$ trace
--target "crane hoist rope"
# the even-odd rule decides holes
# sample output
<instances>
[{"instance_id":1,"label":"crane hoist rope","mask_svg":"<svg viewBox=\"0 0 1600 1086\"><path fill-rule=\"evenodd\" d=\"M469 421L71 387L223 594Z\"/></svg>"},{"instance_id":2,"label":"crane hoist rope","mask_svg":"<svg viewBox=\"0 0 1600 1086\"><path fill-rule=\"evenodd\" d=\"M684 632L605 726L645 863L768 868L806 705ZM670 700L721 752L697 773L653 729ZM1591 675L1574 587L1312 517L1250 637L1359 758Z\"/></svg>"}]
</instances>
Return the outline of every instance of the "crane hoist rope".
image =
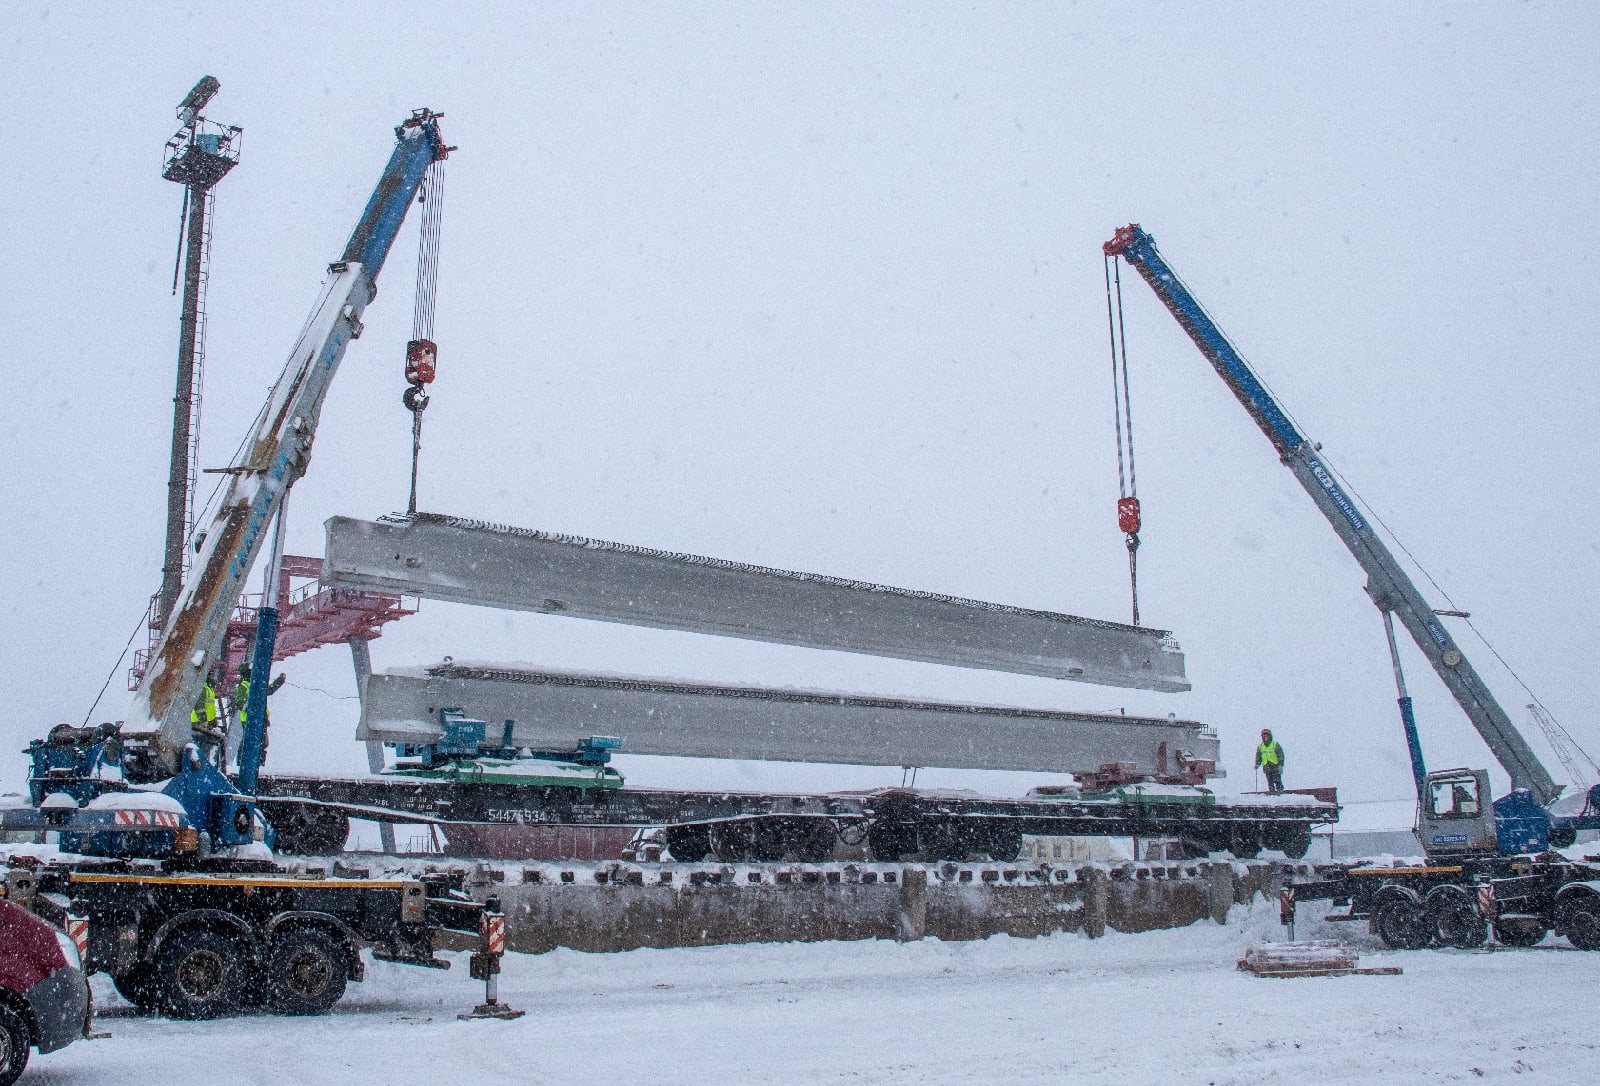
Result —
<instances>
[{"instance_id":1,"label":"crane hoist rope","mask_svg":"<svg viewBox=\"0 0 1600 1086\"><path fill-rule=\"evenodd\" d=\"M1133 428L1120 281L1120 260L1108 254L1105 258L1105 271L1116 433L1119 492L1117 507L1119 529L1124 533L1128 552L1133 625L1140 625L1137 585L1137 551L1140 543L1141 511L1137 491Z\"/></svg>"},{"instance_id":2,"label":"crane hoist rope","mask_svg":"<svg viewBox=\"0 0 1600 1086\"><path fill-rule=\"evenodd\" d=\"M1328 464L1323 466L1333 475L1390 542L1402 552L1416 570L1450 606L1451 610L1443 611L1435 610L1435 614L1459 617L1509 675L1533 702L1528 707L1560 758L1563 739L1573 743L1584 759L1592 760L1553 716L1529 684L1498 648L1473 621L1470 613L1461 609L1450 594L1377 510L1353 485L1345 474ZM1584 782L1575 777L1571 783L1580 784ZM1552 729L1561 735L1553 734Z\"/></svg>"},{"instance_id":3,"label":"crane hoist rope","mask_svg":"<svg viewBox=\"0 0 1600 1086\"><path fill-rule=\"evenodd\" d=\"M443 161L441 157L430 164L418 193L418 202L423 205L419 243L412 337L407 345L405 375L407 387L402 397L403 404L412 414L412 455L408 512L415 513L417 506L417 484L422 415L430 400L425 388L436 377L437 345L433 338L434 330L443 192Z\"/></svg>"}]
</instances>

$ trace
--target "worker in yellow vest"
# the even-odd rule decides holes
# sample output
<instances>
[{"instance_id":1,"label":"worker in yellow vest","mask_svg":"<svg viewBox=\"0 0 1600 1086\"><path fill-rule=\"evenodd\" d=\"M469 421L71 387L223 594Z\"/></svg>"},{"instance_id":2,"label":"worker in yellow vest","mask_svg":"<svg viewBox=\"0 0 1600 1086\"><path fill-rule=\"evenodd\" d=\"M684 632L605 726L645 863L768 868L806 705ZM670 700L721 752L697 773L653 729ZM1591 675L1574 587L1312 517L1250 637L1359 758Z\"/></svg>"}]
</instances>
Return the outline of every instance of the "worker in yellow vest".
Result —
<instances>
[{"instance_id":1,"label":"worker in yellow vest","mask_svg":"<svg viewBox=\"0 0 1600 1086\"><path fill-rule=\"evenodd\" d=\"M1265 773L1268 784L1268 793L1283 793L1282 772L1285 761L1284 751L1281 743L1275 741L1271 729L1262 729L1261 734L1261 741L1256 750L1255 765Z\"/></svg>"},{"instance_id":2,"label":"worker in yellow vest","mask_svg":"<svg viewBox=\"0 0 1600 1086\"><path fill-rule=\"evenodd\" d=\"M242 729L247 722L248 714L248 702L251 684L251 664L246 660L240 664L239 673L240 679L233 692L233 702ZM266 710L264 717L264 725L262 735L262 757L264 761L269 740L268 733L270 726L270 710ZM267 693L269 697L280 689L286 680L286 676L280 673L267 687Z\"/></svg>"},{"instance_id":3,"label":"worker in yellow vest","mask_svg":"<svg viewBox=\"0 0 1600 1086\"><path fill-rule=\"evenodd\" d=\"M192 728L215 735L219 730L220 711L217 696L213 686L209 680L205 683L200 697L191 713L191 724Z\"/></svg>"}]
</instances>

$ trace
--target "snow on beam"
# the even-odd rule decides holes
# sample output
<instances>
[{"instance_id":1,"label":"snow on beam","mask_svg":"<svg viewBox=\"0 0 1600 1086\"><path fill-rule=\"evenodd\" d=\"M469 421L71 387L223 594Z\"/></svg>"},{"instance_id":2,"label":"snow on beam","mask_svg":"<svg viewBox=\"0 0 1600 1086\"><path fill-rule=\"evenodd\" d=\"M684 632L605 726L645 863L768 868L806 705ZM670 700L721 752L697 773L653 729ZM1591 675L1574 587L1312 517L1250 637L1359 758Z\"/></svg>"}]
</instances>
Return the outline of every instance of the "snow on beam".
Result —
<instances>
[{"instance_id":1,"label":"snow on beam","mask_svg":"<svg viewBox=\"0 0 1600 1086\"><path fill-rule=\"evenodd\" d=\"M1188 691L1182 650L1167 631L847 580L428 514L371 521L336 516L326 522L326 558L321 581L328 585L809 647L1159 691Z\"/></svg>"},{"instance_id":2,"label":"snow on beam","mask_svg":"<svg viewBox=\"0 0 1600 1086\"><path fill-rule=\"evenodd\" d=\"M453 709L486 722L489 742L502 743L504 722L513 721L511 745L546 751L576 751L580 742L593 735L621 736L623 753L747 760L1091 773L1112 762L1130 763L1138 774L1180 773L1187 764L1218 761L1219 742L1213 731L1195 721L893 699L833 693L715 685L447 663L417 673L373 673L364 684L358 740L428 744L441 736L440 709Z\"/></svg>"}]
</instances>

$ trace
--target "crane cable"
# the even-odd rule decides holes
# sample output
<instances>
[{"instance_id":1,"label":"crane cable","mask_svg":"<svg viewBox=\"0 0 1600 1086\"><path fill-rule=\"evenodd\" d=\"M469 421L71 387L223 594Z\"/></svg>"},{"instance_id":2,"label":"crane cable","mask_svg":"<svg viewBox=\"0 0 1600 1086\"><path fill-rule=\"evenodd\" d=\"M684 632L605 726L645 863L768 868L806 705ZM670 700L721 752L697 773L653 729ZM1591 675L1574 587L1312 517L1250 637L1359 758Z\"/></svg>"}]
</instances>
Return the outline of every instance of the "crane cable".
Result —
<instances>
[{"instance_id":1,"label":"crane cable","mask_svg":"<svg viewBox=\"0 0 1600 1086\"><path fill-rule=\"evenodd\" d=\"M417 511L417 484L422 418L430 399L424 387L436 378L437 346L433 339L436 302L443 191L443 159L439 158L429 165L417 197L423 208L419 238L419 249L413 319L413 335L407 346L405 376L408 386L402 396L403 405L412 413L412 452L408 513Z\"/></svg>"},{"instance_id":2,"label":"crane cable","mask_svg":"<svg viewBox=\"0 0 1600 1086\"><path fill-rule=\"evenodd\" d=\"M1462 609L1422 562L1388 524L1383 517L1341 471L1324 461L1324 465L1338 480L1344 488L1398 549L1406 556L1417 570L1465 624L1531 700L1530 709L1535 706L1547 716L1551 725L1576 748L1581 755L1592 764L1594 760L1555 717L1530 685L1472 620L1470 614ZM1552 739L1551 745L1554 749L1558 742Z\"/></svg>"},{"instance_id":3,"label":"crane cable","mask_svg":"<svg viewBox=\"0 0 1600 1086\"><path fill-rule=\"evenodd\" d=\"M1119 529L1124 533L1128 553L1133 626L1140 624L1137 582L1137 551L1140 543L1141 513L1137 491L1131 404L1120 281L1120 263L1114 255L1104 256L1114 409L1116 425L1119 496L1117 507Z\"/></svg>"}]
</instances>

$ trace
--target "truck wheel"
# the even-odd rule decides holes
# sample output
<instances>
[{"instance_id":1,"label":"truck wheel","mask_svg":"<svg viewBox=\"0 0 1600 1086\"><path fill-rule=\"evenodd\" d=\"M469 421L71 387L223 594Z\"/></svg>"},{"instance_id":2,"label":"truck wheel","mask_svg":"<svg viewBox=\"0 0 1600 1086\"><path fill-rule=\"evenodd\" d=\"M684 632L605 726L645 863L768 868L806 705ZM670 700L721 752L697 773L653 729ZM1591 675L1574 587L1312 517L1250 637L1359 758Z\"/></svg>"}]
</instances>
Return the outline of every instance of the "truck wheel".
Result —
<instances>
[{"instance_id":1,"label":"truck wheel","mask_svg":"<svg viewBox=\"0 0 1600 1086\"><path fill-rule=\"evenodd\" d=\"M282 1015L318 1015L326 1013L344 994L350 965L350 951L344 941L320 928L297 928L284 933L275 939L268 957L266 980L269 1004Z\"/></svg>"},{"instance_id":2,"label":"truck wheel","mask_svg":"<svg viewBox=\"0 0 1600 1086\"><path fill-rule=\"evenodd\" d=\"M709 829L703 825L669 826L665 833L668 850L675 861L687 863L694 863L703 861L711 850L711 837Z\"/></svg>"},{"instance_id":3,"label":"truck wheel","mask_svg":"<svg viewBox=\"0 0 1600 1086\"><path fill-rule=\"evenodd\" d=\"M1548 844L1553 848L1564 848L1569 847L1576 843L1577 832L1575 828L1568 827L1558 828L1552 827L1548 832Z\"/></svg>"},{"instance_id":4,"label":"truck wheel","mask_svg":"<svg viewBox=\"0 0 1600 1086\"><path fill-rule=\"evenodd\" d=\"M1417 903L1405 898L1393 898L1380 906L1373 920L1373 928L1389 948L1411 950L1425 948L1431 940L1432 934L1423 909Z\"/></svg>"},{"instance_id":5,"label":"truck wheel","mask_svg":"<svg viewBox=\"0 0 1600 1086\"><path fill-rule=\"evenodd\" d=\"M25 1020L16 1012L9 1007L0 1004L0 1086L11 1086L26 1068L30 1053L30 1032Z\"/></svg>"},{"instance_id":6,"label":"truck wheel","mask_svg":"<svg viewBox=\"0 0 1600 1086\"><path fill-rule=\"evenodd\" d=\"M1434 938L1443 945L1464 949L1480 947L1487 941L1488 925L1469 901L1462 894L1447 893L1438 895L1427 903L1428 923Z\"/></svg>"},{"instance_id":7,"label":"truck wheel","mask_svg":"<svg viewBox=\"0 0 1600 1086\"><path fill-rule=\"evenodd\" d=\"M140 962L125 972L112 977L113 985L118 993L141 1011L148 1013L156 1011L159 1007L160 1001L154 987L151 967L146 963Z\"/></svg>"},{"instance_id":8,"label":"truck wheel","mask_svg":"<svg viewBox=\"0 0 1600 1086\"><path fill-rule=\"evenodd\" d=\"M1502 921L1494 925L1494 932L1497 940L1504 945L1514 947L1532 947L1542 941L1548 932L1548 928L1542 922L1534 921Z\"/></svg>"},{"instance_id":9,"label":"truck wheel","mask_svg":"<svg viewBox=\"0 0 1600 1086\"><path fill-rule=\"evenodd\" d=\"M234 1013L239 1008L244 982L244 963L237 943L213 931L195 929L176 933L166 941L155 962L154 981L160 1006L172 1017L188 1019L209 1019Z\"/></svg>"},{"instance_id":10,"label":"truck wheel","mask_svg":"<svg viewBox=\"0 0 1600 1086\"><path fill-rule=\"evenodd\" d=\"M1600 950L1600 904L1585 902L1571 908L1567 913L1563 927L1563 932L1575 948L1588 951Z\"/></svg>"}]
</instances>

